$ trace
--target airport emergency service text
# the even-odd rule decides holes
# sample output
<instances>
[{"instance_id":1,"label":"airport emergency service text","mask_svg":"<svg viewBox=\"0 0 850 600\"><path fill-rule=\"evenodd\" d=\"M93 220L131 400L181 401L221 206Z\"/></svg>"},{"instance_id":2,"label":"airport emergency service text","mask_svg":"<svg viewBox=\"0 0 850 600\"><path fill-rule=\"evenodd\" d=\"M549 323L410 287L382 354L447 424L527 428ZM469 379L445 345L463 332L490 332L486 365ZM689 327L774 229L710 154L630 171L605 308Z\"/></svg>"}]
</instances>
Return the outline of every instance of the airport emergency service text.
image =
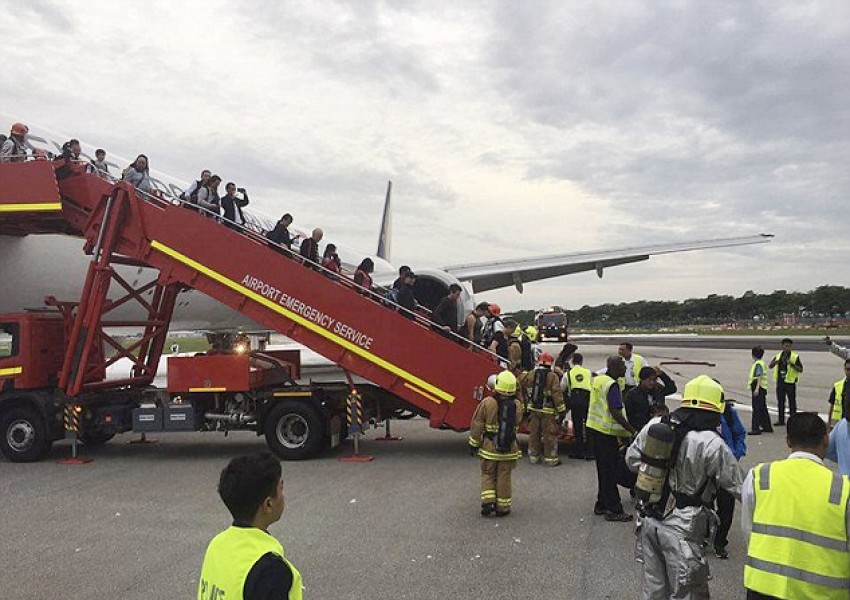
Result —
<instances>
[{"instance_id":1,"label":"airport emergency service text","mask_svg":"<svg viewBox=\"0 0 850 600\"><path fill-rule=\"evenodd\" d=\"M290 311L316 324L340 337L369 351L373 342L373 338L351 326L337 320L328 314L317 309L261 280L247 273L240 283L247 288L278 304Z\"/></svg>"}]
</instances>

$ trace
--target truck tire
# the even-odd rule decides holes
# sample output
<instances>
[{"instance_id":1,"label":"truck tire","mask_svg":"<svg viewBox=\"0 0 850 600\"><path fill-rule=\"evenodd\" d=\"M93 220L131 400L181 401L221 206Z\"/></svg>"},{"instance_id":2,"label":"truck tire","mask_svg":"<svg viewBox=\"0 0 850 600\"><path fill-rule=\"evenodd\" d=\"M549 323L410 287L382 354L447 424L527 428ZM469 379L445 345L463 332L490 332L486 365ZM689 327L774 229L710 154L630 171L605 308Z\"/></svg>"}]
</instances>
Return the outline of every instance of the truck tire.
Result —
<instances>
[{"instance_id":1,"label":"truck tire","mask_svg":"<svg viewBox=\"0 0 850 600\"><path fill-rule=\"evenodd\" d=\"M86 447L93 448L102 446L108 442L114 437L115 433L96 433L80 432L79 439Z\"/></svg>"},{"instance_id":2,"label":"truck tire","mask_svg":"<svg viewBox=\"0 0 850 600\"><path fill-rule=\"evenodd\" d=\"M0 413L0 451L9 460L13 462L33 462L41 459L50 449L52 442L48 439L46 423L34 406L16 406Z\"/></svg>"},{"instance_id":3,"label":"truck tire","mask_svg":"<svg viewBox=\"0 0 850 600\"><path fill-rule=\"evenodd\" d=\"M264 431L267 443L271 450L280 458L284 460L303 460L319 454L327 444L327 437L325 424L322 418L312 406L302 401L285 400L273 407L265 419L264 426Z\"/></svg>"}]
</instances>

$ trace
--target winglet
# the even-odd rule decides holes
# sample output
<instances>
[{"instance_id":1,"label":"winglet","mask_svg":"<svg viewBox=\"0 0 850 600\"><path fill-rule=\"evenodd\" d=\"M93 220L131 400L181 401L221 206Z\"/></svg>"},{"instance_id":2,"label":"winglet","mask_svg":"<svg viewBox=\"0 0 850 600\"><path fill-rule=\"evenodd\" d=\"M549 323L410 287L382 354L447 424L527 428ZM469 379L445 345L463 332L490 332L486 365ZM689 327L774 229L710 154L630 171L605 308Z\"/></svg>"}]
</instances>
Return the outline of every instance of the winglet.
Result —
<instances>
[{"instance_id":1,"label":"winglet","mask_svg":"<svg viewBox=\"0 0 850 600\"><path fill-rule=\"evenodd\" d=\"M392 224L391 194L392 190L392 182L388 180L388 184L383 214L376 256L387 261L391 261L391 246Z\"/></svg>"}]
</instances>

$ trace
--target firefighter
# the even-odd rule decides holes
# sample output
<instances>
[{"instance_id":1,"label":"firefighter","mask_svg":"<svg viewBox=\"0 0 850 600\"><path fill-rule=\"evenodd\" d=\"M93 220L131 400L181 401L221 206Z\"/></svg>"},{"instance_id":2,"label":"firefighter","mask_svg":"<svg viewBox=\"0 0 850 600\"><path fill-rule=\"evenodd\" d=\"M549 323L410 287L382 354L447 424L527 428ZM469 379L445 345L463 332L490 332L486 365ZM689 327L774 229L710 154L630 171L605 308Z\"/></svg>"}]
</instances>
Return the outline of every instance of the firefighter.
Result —
<instances>
[{"instance_id":1,"label":"firefighter","mask_svg":"<svg viewBox=\"0 0 850 600\"><path fill-rule=\"evenodd\" d=\"M718 486L740 500L742 476L736 459L717 431L724 408L723 387L705 374L686 383L680 407L663 420L672 429L669 457L661 460L645 453L655 435L650 436L650 429L656 426L657 418L643 428L627 451L626 460L631 472L649 471L662 465L666 473L658 477L663 483L658 500L650 504L639 501L638 509L643 517L638 527L637 549L644 565L643 599L709 599L709 570L705 555L711 525L717 523L717 516L708 507ZM639 478L637 489L639 497L642 485Z\"/></svg>"},{"instance_id":2,"label":"firefighter","mask_svg":"<svg viewBox=\"0 0 850 600\"><path fill-rule=\"evenodd\" d=\"M494 513L499 517L510 514L512 497L511 482L511 474L521 454L516 439L517 428L522 418L522 405L516 397L517 380L510 371L504 370L496 378L494 395L486 397L476 408L470 427L469 443L472 448L476 448L480 459L481 477L481 514L486 517Z\"/></svg>"},{"instance_id":3,"label":"firefighter","mask_svg":"<svg viewBox=\"0 0 850 600\"><path fill-rule=\"evenodd\" d=\"M544 352L540 343L539 333L536 327L530 325L525 328L524 333L531 345L533 359L535 363L539 361L540 355Z\"/></svg>"},{"instance_id":4,"label":"firefighter","mask_svg":"<svg viewBox=\"0 0 850 600\"><path fill-rule=\"evenodd\" d=\"M542 445L543 463L547 466L557 466L561 464L558 454L558 430L566 415L566 409L558 376L552 370L553 357L544 351L540 357L537 367L522 374L519 380L519 385L523 392L526 402L525 406L529 416L528 435L529 461L535 465L540 462Z\"/></svg>"},{"instance_id":5,"label":"firefighter","mask_svg":"<svg viewBox=\"0 0 850 600\"><path fill-rule=\"evenodd\" d=\"M508 357L508 365L517 378L524 372L532 370L535 364L532 345L517 322L509 318L505 323L505 333L507 337Z\"/></svg>"}]
</instances>

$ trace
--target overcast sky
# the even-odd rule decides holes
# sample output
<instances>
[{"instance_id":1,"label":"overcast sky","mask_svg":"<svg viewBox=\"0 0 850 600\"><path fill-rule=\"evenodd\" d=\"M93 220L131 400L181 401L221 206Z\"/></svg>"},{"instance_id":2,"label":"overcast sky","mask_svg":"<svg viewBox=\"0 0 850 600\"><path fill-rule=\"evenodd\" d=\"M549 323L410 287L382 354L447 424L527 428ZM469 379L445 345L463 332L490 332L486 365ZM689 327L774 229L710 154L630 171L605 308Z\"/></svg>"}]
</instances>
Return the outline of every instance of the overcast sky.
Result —
<instances>
[{"instance_id":1,"label":"overcast sky","mask_svg":"<svg viewBox=\"0 0 850 600\"><path fill-rule=\"evenodd\" d=\"M64 133L123 156L146 152L154 168L189 181L205 166L249 189L255 208L273 216L290 210L301 227L323 226L326 238L374 253L387 180L393 180L395 203L393 261L418 268L556 253L769 232L777 236L770 245L657 257L646 263L613 268L601 279L586 273L527 285L522 296L511 288L483 295L510 309L703 296L712 293L809 289L823 284L848 284L850 241L850 93L850 2L693 2L367 2L25 2L0 0L0 114Z\"/></svg>"}]
</instances>

